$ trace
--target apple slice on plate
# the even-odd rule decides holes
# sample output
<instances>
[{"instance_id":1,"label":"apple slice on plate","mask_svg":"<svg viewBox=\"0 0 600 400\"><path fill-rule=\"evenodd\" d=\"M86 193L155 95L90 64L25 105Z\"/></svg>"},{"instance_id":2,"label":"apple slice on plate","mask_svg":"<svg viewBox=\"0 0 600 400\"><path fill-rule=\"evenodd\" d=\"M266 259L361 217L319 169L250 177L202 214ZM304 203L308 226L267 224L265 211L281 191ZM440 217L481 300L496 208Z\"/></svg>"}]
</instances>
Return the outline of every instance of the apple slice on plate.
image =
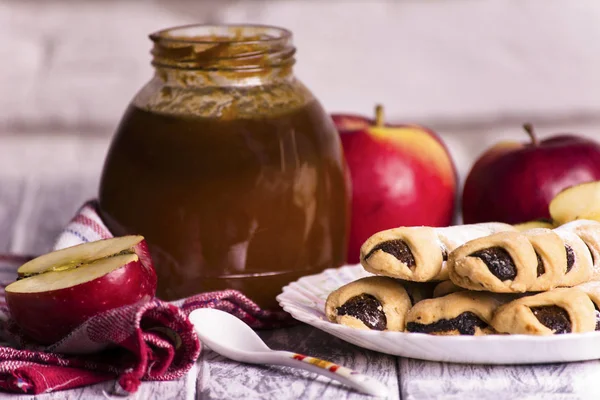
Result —
<instances>
[{"instance_id":1,"label":"apple slice on plate","mask_svg":"<svg viewBox=\"0 0 600 400\"><path fill-rule=\"evenodd\" d=\"M153 298L156 290L157 279L143 236L125 236L82 244L45 254L26 263L18 269L19 279L6 287L6 299L12 317L18 326L31 338L42 344L53 344L89 318L101 312Z\"/></svg>"},{"instance_id":2,"label":"apple slice on plate","mask_svg":"<svg viewBox=\"0 0 600 400\"><path fill-rule=\"evenodd\" d=\"M558 193L551 201L549 205L549 212L553 219L560 224L562 224L579 219L587 219L600 221L600 181L594 181L571 186Z\"/></svg>"},{"instance_id":3,"label":"apple slice on plate","mask_svg":"<svg viewBox=\"0 0 600 400\"><path fill-rule=\"evenodd\" d=\"M537 219L535 220L529 221L513 225L518 231L524 231L537 228L543 228L552 229L556 227L551 219Z\"/></svg>"}]
</instances>

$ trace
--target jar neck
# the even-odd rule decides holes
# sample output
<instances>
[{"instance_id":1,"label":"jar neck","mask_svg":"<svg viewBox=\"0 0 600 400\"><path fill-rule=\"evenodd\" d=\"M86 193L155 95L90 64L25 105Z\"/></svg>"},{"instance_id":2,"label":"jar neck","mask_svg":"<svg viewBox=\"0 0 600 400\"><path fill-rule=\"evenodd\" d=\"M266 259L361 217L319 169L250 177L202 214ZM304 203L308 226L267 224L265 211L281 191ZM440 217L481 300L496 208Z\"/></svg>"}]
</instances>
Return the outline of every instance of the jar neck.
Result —
<instances>
[{"instance_id":1,"label":"jar neck","mask_svg":"<svg viewBox=\"0 0 600 400\"><path fill-rule=\"evenodd\" d=\"M292 68L273 68L266 71L246 73L219 71L193 70L184 70L173 68L155 67L155 77L161 80L165 85L175 87L205 87L210 86L237 87L266 85L289 82L294 78Z\"/></svg>"},{"instance_id":2,"label":"jar neck","mask_svg":"<svg viewBox=\"0 0 600 400\"><path fill-rule=\"evenodd\" d=\"M295 62L295 48L292 43L292 33L284 29L267 26L245 25L225 25L221 26L201 25L191 25L157 32L149 36L154 43L152 51L153 58L152 63L156 69L156 75L170 85L196 86L217 85L238 86L261 85L279 81L292 79L292 68Z\"/></svg>"}]
</instances>

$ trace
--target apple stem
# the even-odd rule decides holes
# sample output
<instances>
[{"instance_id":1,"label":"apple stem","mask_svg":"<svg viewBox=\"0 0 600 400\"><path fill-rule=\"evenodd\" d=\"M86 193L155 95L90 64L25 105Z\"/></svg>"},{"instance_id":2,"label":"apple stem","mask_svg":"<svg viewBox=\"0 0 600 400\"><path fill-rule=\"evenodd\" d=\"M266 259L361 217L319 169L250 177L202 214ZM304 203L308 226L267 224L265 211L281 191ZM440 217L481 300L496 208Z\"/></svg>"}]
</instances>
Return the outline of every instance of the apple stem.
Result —
<instances>
[{"instance_id":1,"label":"apple stem","mask_svg":"<svg viewBox=\"0 0 600 400\"><path fill-rule=\"evenodd\" d=\"M382 105L381 104L377 104L375 108L375 123L377 127L382 127L384 124L384 110Z\"/></svg>"},{"instance_id":2,"label":"apple stem","mask_svg":"<svg viewBox=\"0 0 600 400\"><path fill-rule=\"evenodd\" d=\"M535 134L533 127L531 123L525 123L523 126L524 129L530 137L531 139L531 143L533 146L537 146L538 144L538 140Z\"/></svg>"}]
</instances>

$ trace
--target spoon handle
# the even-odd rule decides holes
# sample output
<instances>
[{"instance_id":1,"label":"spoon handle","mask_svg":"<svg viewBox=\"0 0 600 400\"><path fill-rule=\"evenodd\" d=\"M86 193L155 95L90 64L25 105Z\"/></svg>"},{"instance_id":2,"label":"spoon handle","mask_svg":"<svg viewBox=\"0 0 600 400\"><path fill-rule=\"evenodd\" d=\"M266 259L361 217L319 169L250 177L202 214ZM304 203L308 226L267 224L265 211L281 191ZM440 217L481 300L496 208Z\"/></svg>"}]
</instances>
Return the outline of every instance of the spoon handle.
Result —
<instances>
[{"instance_id":1,"label":"spoon handle","mask_svg":"<svg viewBox=\"0 0 600 400\"><path fill-rule=\"evenodd\" d=\"M274 351L268 353L269 363L297 368L307 370L311 372L326 376L333 380L336 380L361 392L369 395L381 397L386 397L388 393L387 387L380 382L368 376L362 374L350 369L325 360L286 351Z\"/></svg>"}]
</instances>

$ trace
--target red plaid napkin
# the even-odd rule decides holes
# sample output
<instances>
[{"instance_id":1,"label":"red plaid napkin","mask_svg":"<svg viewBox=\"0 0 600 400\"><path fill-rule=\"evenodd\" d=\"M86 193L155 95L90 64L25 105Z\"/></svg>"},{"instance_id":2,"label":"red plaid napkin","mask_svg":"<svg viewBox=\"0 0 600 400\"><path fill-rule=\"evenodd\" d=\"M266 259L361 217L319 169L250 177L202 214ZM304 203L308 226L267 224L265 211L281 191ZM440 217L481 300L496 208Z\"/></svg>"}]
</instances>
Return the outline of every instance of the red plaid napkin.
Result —
<instances>
[{"instance_id":1,"label":"red plaid napkin","mask_svg":"<svg viewBox=\"0 0 600 400\"><path fill-rule=\"evenodd\" d=\"M132 393L136 391L141 380L172 380L183 376L191 367L200 354L200 343L187 316L194 309L205 307L217 308L234 314L254 328L271 328L289 324L289 317L284 313L275 313L261 310L257 305L237 291L231 290L201 294L170 303L155 299L151 301L128 306L97 315L80 326L59 342L47 347L42 347L27 340L10 318L4 296L4 287L16 279L16 269L28 258L14 255L0 256L0 337L6 341L7 346L0 346L0 390L37 394L73 388L117 378L116 392ZM78 244L113 237L97 214L95 202L89 202L82 207L60 235L54 248L58 249Z\"/></svg>"}]
</instances>

